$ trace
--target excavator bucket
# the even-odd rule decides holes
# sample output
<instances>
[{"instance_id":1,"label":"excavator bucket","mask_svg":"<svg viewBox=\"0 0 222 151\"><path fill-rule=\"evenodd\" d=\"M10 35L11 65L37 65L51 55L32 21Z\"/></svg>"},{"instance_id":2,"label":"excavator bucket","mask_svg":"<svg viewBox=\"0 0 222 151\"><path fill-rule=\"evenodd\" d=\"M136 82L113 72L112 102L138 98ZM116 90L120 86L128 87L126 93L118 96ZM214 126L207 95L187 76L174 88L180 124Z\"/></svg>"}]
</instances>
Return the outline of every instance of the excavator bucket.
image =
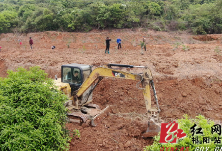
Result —
<instances>
[{"instance_id":1,"label":"excavator bucket","mask_svg":"<svg viewBox=\"0 0 222 151\"><path fill-rule=\"evenodd\" d=\"M158 135L158 134L160 131L161 125L160 127L161 123L154 122L156 121L154 120L156 119L152 118L148 121L148 127L146 131L142 134L142 137L145 138L153 137L157 135Z\"/></svg>"}]
</instances>

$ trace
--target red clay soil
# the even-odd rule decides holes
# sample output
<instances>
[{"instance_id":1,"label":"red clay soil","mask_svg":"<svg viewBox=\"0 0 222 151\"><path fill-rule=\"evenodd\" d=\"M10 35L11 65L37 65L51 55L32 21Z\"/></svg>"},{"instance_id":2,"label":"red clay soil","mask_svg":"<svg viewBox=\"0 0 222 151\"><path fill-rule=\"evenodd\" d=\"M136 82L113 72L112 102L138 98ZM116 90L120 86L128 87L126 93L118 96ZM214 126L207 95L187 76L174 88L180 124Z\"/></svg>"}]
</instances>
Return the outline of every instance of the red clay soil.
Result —
<instances>
[{"instance_id":1,"label":"red clay soil","mask_svg":"<svg viewBox=\"0 0 222 151\"><path fill-rule=\"evenodd\" d=\"M6 77L7 75L7 67L6 67L4 59L1 59L0 62L0 69L1 73L0 71L0 77Z\"/></svg>"},{"instance_id":2,"label":"red clay soil","mask_svg":"<svg viewBox=\"0 0 222 151\"><path fill-rule=\"evenodd\" d=\"M184 114L194 117L200 114L212 120L221 121L222 97L222 35L215 35L195 36L185 33L178 33L174 32L170 33L162 32L148 31L144 29L130 30L120 30L92 31L88 33L47 32L31 33L26 35L12 34L0 34L0 45L2 49L0 53L0 77L7 77L6 70L14 70L20 66L27 68L37 65L47 72L50 78L54 78L56 74L60 78L60 68L62 64L77 63L97 66L109 63L114 63L136 65L147 65L152 72L161 110L160 115L161 119L167 122L182 118ZM70 144L70 151L81 151L90 150L94 151L113 150L143 150L144 147L152 144L152 139L142 139L140 134L146 130L147 116L142 90L137 88L138 81L105 78L99 84L93 92L93 102L103 108L108 105L112 105L112 111L108 116L97 123L97 127L91 127L86 124L82 126L71 123L67 124L68 129L72 131L76 129L80 130L81 139L73 138ZM108 35L112 40L109 55L104 53L105 43L105 39ZM147 47L148 51L141 53L140 44L144 35L148 42ZM118 50L115 40L119 37L122 39L122 49ZM29 37L32 37L34 41L34 49L31 50L28 44ZM129 72L137 73L141 73L142 69L136 69ZM50 48L53 44L57 48L53 50ZM22 41L22 45L19 45L18 39ZM156 106L153 100L152 107Z\"/></svg>"},{"instance_id":3,"label":"red clay soil","mask_svg":"<svg viewBox=\"0 0 222 151\"><path fill-rule=\"evenodd\" d=\"M222 117L220 111L222 107L222 86L222 81L214 81L217 79L209 79L205 80L202 78L195 78L193 79L184 79L180 80L176 79L159 79L154 81L156 88L158 96L159 103L161 110L160 117L167 120L182 118L184 114L189 114L192 118L200 114L201 114L208 118L213 119L222 120ZM146 110L142 92L143 91L136 88L136 83L135 81L111 79L106 79L101 82L95 90L94 103L99 105L104 108L108 105L112 105L114 109L113 109L116 114L120 113L145 114ZM153 101L153 106L156 106Z\"/></svg>"},{"instance_id":4,"label":"red clay soil","mask_svg":"<svg viewBox=\"0 0 222 151\"><path fill-rule=\"evenodd\" d=\"M140 137L141 133L141 130L145 130L145 124L141 123L139 120L137 121L120 117L113 115L111 115L97 123L97 127L81 126L75 125L75 128L79 130L80 132L81 138L79 139L74 138L71 142L70 146L70 150L77 151L90 150L88 151L105 150L140 150L145 146L152 144L153 140L151 139L144 139ZM68 129L73 130L73 125L74 124L71 123L67 124Z\"/></svg>"}]
</instances>

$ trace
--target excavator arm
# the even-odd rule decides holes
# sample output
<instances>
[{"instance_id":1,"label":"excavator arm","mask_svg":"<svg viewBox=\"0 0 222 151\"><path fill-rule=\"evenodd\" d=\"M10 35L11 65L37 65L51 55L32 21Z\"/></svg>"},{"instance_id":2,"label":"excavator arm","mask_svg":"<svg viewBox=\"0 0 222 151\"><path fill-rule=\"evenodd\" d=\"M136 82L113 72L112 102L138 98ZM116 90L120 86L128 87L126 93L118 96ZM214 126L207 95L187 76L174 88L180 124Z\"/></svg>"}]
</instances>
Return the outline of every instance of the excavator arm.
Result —
<instances>
[{"instance_id":1,"label":"excavator arm","mask_svg":"<svg viewBox=\"0 0 222 151\"><path fill-rule=\"evenodd\" d=\"M80 109L81 107L82 106L87 104L90 103L91 100L84 100L84 101L79 99L83 94L91 85L97 81L101 81L104 77L108 77L126 79L135 80L139 81L139 84L141 81L142 88L139 89L143 89L143 93L145 102L146 108L148 112L156 111L160 111L159 108L158 102L151 72L150 71L147 67L143 66L120 65L118 64L109 64L102 67L99 67L93 70L91 74L89 76L81 86L78 90L78 91L74 97L74 101L73 104L75 104L75 107ZM136 74L123 71L114 69L113 70L112 66L124 67L129 68L136 68L136 67L145 69L143 73L144 74ZM157 109L151 109L151 94L150 89L152 88L154 92L154 97L157 105ZM94 89L97 84L96 84L92 90Z\"/></svg>"},{"instance_id":2,"label":"excavator arm","mask_svg":"<svg viewBox=\"0 0 222 151\"><path fill-rule=\"evenodd\" d=\"M70 83L63 83L63 81L59 82L59 79L55 82L59 89L69 96L70 100L69 100L64 104L68 109L67 115L70 122L79 123L81 124L86 123L89 121L91 126L95 126L102 117L108 115L109 111L112 107L108 105L103 109L101 110L98 105L91 103L92 99L92 93L95 88L101 80L105 77L117 78L124 79L134 80L138 81L137 86L140 90L142 88L144 97L146 109L148 113L148 126L146 132L143 131L141 135L143 137L152 137L158 134L160 130L160 124L158 114L155 116L155 112L160 112L158 101L154 84L152 75L149 69L145 66L135 66L129 65L113 64L110 64L94 69L84 81L82 85L80 86L78 90L72 90ZM143 73L139 74L132 73L118 69L115 67L122 68L144 68ZM80 69L81 66L83 71L83 69L89 69L87 65L71 64L63 67L68 69L71 68ZM151 89L153 90L154 98L155 99L157 108L151 108ZM61 77L63 78L63 73ZM139 88L139 83L141 86ZM81 77L84 78L84 76ZM91 67L90 70L91 72Z\"/></svg>"}]
</instances>

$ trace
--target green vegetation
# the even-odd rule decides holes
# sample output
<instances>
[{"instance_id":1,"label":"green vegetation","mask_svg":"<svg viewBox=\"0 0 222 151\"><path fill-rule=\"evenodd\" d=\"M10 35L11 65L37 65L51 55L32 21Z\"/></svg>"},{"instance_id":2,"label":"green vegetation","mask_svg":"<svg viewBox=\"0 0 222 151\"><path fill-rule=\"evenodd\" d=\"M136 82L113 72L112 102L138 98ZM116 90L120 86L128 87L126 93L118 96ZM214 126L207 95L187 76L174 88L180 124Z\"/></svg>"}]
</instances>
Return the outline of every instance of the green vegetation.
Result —
<instances>
[{"instance_id":1,"label":"green vegetation","mask_svg":"<svg viewBox=\"0 0 222 151\"><path fill-rule=\"evenodd\" d=\"M154 141L153 145L149 146L148 146L143 150L148 151L155 151L160 150L161 147L164 147L166 151L166 147L179 147L177 148L184 147L189 147L189 151L193 151L198 147L209 147L209 150L211 151L215 150L216 147L221 147L221 144L214 144L215 138L222 138L219 134L215 133L212 134L211 132L211 128L214 124L214 122L206 119L204 116L200 115L195 118L197 119L188 119L190 118L186 115L184 115L184 118L178 120L179 128L180 129L182 129L185 134L186 132L187 136L185 138L181 139L179 139L177 143L171 144L172 143L163 144L159 143L160 137L160 133L159 135L154 137ZM197 125L196 128L202 128L201 132L203 132L203 135L199 134L194 134L194 136L192 136L191 130L190 128L195 124ZM209 137L210 142L208 143L204 143L203 145L202 139L203 141L203 137ZM194 144L192 140L193 137L198 139L201 142L198 144Z\"/></svg>"},{"instance_id":2,"label":"green vegetation","mask_svg":"<svg viewBox=\"0 0 222 151\"><path fill-rule=\"evenodd\" d=\"M79 130L75 129L73 131L73 137L75 137L80 138L80 134Z\"/></svg>"},{"instance_id":3,"label":"green vegetation","mask_svg":"<svg viewBox=\"0 0 222 151\"><path fill-rule=\"evenodd\" d=\"M68 150L68 142L70 139L68 131L65 129L66 117L66 110L63 104L67 97L53 87L53 82L51 79L47 78L47 74L38 67L33 67L28 71L23 68L18 68L16 72L8 71L8 77L4 79L0 78L0 116L1 114L0 123L0 150L4 151L5 150L17 151L21 150L25 151L36 150ZM77 136L80 134L76 134Z\"/></svg>"},{"instance_id":4,"label":"green vegetation","mask_svg":"<svg viewBox=\"0 0 222 151\"><path fill-rule=\"evenodd\" d=\"M181 44L182 43L177 42L172 46L174 46L173 51L177 50Z\"/></svg>"},{"instance_id":5,"label":"green vegetation","mask_svg":"<svg viewBox=\"0 0 222 151\"><path fill-rule=\"evenodd\" d=\"M129 28L140 27L149 28L160 31L177 30L182 30L191 29L195 34L222 33L222 0L133 0L135 1L127 0L44 0L0 0L0 32L12 32L15 28L22 32L32 32L52 30L69 31L90 31L91 29L118 28Z\"/></svg>"},{"instance_id":6,"label":"green vegetation","mask_svg":"<svg viewBox=\"0 0 222 151\"><path fill-rule=\"evenodd\" d=\"M182 47L184 48L181 48L185 51L188 51L190 49L189 46L187 46L183 44Z\"/></svg>"}]
</instances>

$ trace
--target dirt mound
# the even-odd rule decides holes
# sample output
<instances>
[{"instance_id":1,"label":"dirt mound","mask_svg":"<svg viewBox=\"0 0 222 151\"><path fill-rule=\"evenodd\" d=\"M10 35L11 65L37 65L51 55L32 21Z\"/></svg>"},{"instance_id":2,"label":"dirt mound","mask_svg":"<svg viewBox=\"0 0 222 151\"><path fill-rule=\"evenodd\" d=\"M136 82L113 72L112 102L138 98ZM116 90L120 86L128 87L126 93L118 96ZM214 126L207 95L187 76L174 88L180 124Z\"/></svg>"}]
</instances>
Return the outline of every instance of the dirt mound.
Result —
<instances>
[{"instance_id":1,"label":"dirt mound","mask_svg":"<svg viewBox=\"0 0 222 151\"><path fill-rule=\"evenodd\" d=\"M110 115L99 122L97 127L90 128L89 126L84 127L68 124L69 129L72 130L75 128L80 129L81 136L81 140L77 139L73 139L71 145L71 150L142 150L143 147L152 143L152 139L142 139L140 134L146 130L148 118L142 93L136 86L136 82L134 81L108 78L101 81L94 91L93 99L95 104L100 105L100 107L104 108L108 105L112 105L113 112L109 114ZM201 114L202 115L213 120L221 121L222 119L220 111L222 107L221 101L222 93L222 81L213 78L209 79L198 78L192 79L185 79L181 80L175 79L164 79L159 79L155 81L161 111L159 116L166 122L173 121L183 117L184 114L188 114L191 118ZM155 106L154 102L151 103Z\"/></svg>"},{"instance_id":2,"label":"dirt mound","mask_svg":"<svg viewBox=\"0 0 222 151\"><path fill-rule=\"evenodd\" d=\"M200 78L177 80L179 79L159 79L154 81L156 86L160 106L161 110L160 116L164 119L175 119L182 118L184 114L188 114L189 116L194 117L200 114L208 118L215 120L222 120L222 117L218 113L220 110L220 103L222 95L222 91L221 84L222 86L222 81L214 77L208 79ZM94 103L100 105L103 109L108 105L113 105L114 110L112 111L116 114L127 113L137 114L139 119L146 114L145 102L143 97L142 90L136 88L137 82L128 80L114 79L105 79L98 85L94 92ZM155 102L152 102L154 108L156 107Z\"/></svg>"},{"instance_id":3,"label":"dirt mound","mask_svg":"<svg viewBox=\"0 0 222 151\"><path fill-rule=\"evenodd\" d=\"M81 138L79 139L73 139L70 145L70 150L77 151L87 150L91 151L100 150L111 150L109 151L118 150L140 150L145 147L143 146L151 145L153 141L152 139L143 139L140 137L141 131L141 129L145 129L145 126L141 128L141 121L137 121L129 119L119 117L114 115L111 115L101 121L102 122L97 125L97 127L87 127L89 126L84 127L77 125L75 125L75 129L76 127L80 132ZM74 124L70 123L66 126L71 130L73 130Z\"/></svg>"},{"instance_id":4,"label":"dirt mound","mask_svg":"<svg viewBox=\"0 0 222 151\"><path fill-rule=\"evenodd\" d=\"M126 80L118 79L107 78L103 80L99 83L99 85L95 88L94 92L95 92L93 97L94 103L99 105L104 108L105 106L109 105L113 105L113 112L116 113L128 113L132 112L141 113L146 113L145 102L143 98L143 91L138 89L137 88L136 86L139 81Z\"/></svg>"},{"instance_id":5,"label":"dirt mound","mask_svg":"<svg viewBox=\"0 0 222 151\"><path fill-rule=\"evenodd\" d=\"M217 40L221 38L221 35L215 35L211 34L213 35L203 35L193 36L193 39L203 41L210 41Z\"/></svg>"},{"instance_id":6,"label":"dirt mound","mask_svg":"<svg viewBox=\"0 0 222 151\"><path fill-rule=\"evenodd\" d=\"M173 119L183 118L181 117L185 114L188 114L190 117L194 117L200 114L204 116L213 120L222 120L221 114L220 112L221 108L220 104L222 95L222 89L221 87L222 81L216 78L207 79L199 78L195 78L193 79L187 79L179 80L175 79L169 80L162 80L157 83L157 87L161 111L160 116L166 121L170 121Z\"/></svg>"},{"instance_id":7,"label":"dirt mound","mask_svg":"<svg viewBox=\"0 0 222 151\"><path fill-rule=\"evenodd\" d=\"M199 78L178 80L179 79L161 79L155 80L155 83L159 100L161 111L160 116L164 119L175 119L182 118L184 114L188 114L189 116L194 117L200 114L208 118L216 120L222 120L222 118L218 112L220 109L220 103L222 95L222 91L221 84L222 86L222 81L212 76L210 79ZM128 80L112 79L105 79L99 84L95 90L94 97L94 102L104 108L108 105L113 105L113 112L117 114L122 113L136 113L138 116L138 118L145 117L146 111L144 98L141 90L136 87L137 82ZM152 102L153 107L156 107L155 102Z\"/></svg>"}]
</instances>

